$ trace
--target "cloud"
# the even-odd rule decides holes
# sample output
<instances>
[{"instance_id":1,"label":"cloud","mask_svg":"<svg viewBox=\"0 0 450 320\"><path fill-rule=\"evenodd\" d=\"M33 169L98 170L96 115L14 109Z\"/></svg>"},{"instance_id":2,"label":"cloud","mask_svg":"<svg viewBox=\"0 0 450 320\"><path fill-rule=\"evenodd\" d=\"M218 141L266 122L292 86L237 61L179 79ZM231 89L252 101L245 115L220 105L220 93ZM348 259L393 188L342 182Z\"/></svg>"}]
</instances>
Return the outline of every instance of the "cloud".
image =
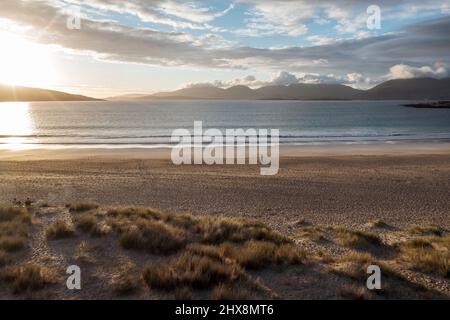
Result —
<instances>
[{"instance_id":1,"label":"cloud","mask_svg":"<svg viewBox=\"0 0 450 320\"><path fill-rule=\"evenodd\" d=\"M316 35L311 35L313 36L308 36L306 39L312 43L314 45L326 45L331 43L335 40L329 37Z\"/></svg>"},{"instance_id":2,"label":"cloud","mask_svg":"<svg viewBox=\"0 0 450 320\"><path fill-rule=\"evenodd\" d=\"M450 0L417 0L403 1L381 0L377 0L375 4L373 0L342 0L338 1L330 0L313 1L307 0L238 0L236 1L249 7L246 29L240 29L240 33L250 36L257 36L268 35L269 29L274 34L282 34L295 37L305 33L308 29L307 24L312 22L320 24L333 22L335 30L340 33L358 34L362 31L367 31L367 8L371 5L376 4L381 8L382 16L382 22L388 20L397 20L401 17L409 17L416 16L418 12L424 14L438 10L444 13L449 11L450 4Z\"/></svg>"},{"instance_id":3,"label":"cloud","mask_svg":"<svg viewBox=\"0 0 450 320\"><path fill-rule=\"evenodd\" d=\"M217 34L211 33L195 36L181 31L161 31L147 28L128 26L113 21L100 21L87 17L83 19L81 30L69 30L66 26L66 16L60 1L33 1L18 0L3 2L0 17L9 21L11 26L22 26L27 37L33 38L40 43L56 45L73 52L92 55L97 58L111 61L128 62L162 66L178 66L199 68L246 69L269 72L288 70L298 78L305 74L304 81L332 81L333 75L340 75L344 81L345 75L354 73L363 74L365 78L380 79L390 67L400 64L415 66L431 65L438 61L450 64L450 32L450 17L444 17L403 27L395 33L336 41L327 44L301 47L295 46L278 49L272 48L256 48L248 46L237 46L230 43ZM119 2L110 0L94 0L111 6L115 4L134 6L148 1ZM287 1L275 15L279 15L289 8ZM260 6L255 1L254 5L268 10L274 6L260 7L268 2L262 1ZM287 21L297 21L292 15ZM348 15L343 13L336 15L344 17ZM300 0L299 4L306 4Z\"/></svg>"},{"instance_id":4,"label":"cloud","mask_svg":"<svg viewBox=\"0 0 450 320\"><path fill-rule=\"evenodd\" d=\"M78 5L83 8L87 8L99 10L103 12L112 12L122 14L129 14L138 18L143 22L148 22L166 25L176 28L203 29L211 29L212 27L206 23L224 15L234 8L233 4L229 5L226 9L221 11L213 10L211 8L202 6L193 2L187 2L176 0L136 0L128 1L106 0L92 0L88 1L78 0L66 0L68 3Z\"/></svg>"},{"instance_id":5,"label":"cloud","mask_svg":"<svg viewBox=\"0 0 450 320\"><path fill-rule=\"evenodd\" d=\"M394 66L390 68L390 72L387 76L388 79L405 79L423 77L444 78L449 76L449 71L446 64L442 63L437 63L432 66L426 66L416 67L403 64L399 64Z\"/></svg>"},{"instance_id":6,"label":"cloud","mask_svg":"<svg viewBox=\"0 0 450 320\"><path fill-rule=\"evenodd\" d=\"M258 80L255 76L251 75L241 78L237 78L229 81L217 80L211 82L191 83L183 86L187 88L200 87L207 87L228 88L233 86L242 85L253 88L257 88L265 86L286 86L299 83L312 84L344 84L360 88L364 88L371 84L370 78L363 77L361 74L356 73L352 73L345 76L330 74L305 73L295 74L286 71L282 71L274 74L269 80Z\"/></svg>"}]
</instances>

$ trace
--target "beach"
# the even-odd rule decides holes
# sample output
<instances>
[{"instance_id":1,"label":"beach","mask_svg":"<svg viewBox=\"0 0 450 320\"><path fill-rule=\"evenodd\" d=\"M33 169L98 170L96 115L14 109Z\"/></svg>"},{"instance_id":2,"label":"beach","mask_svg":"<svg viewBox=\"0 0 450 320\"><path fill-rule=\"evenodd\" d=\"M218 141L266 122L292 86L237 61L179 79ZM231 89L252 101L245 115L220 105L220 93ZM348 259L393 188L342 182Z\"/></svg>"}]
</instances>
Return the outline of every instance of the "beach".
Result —
<instances>
[{"instance_id":1,"label":"beach","mask_svg":"<svg viewBox=\"0 0 450 320\"><path fill-rule=\"evenodd\" d=\"M448 196L450 176L450 147L446 144L401 144L397 145L377 145L318 147L285 147L281 148L280 171L276 176L261 176L257 165L186 165L176 166L171 163L169 149L77 149L0 151L0 202L10 204L14 198L61 204L88 200L95 201L103 205L144 206L171 213L187 212L195 214L206 214L249 217L260 219L281 232L295 219L304 218L312 222L352 226L364 223L372 219L381 219L398 226L411 223L433 223L450 227L450 202Z\"/></svg>"},{"instance_id":2,"label":"beach","mask_svg":"<svg viewBox=\"0 0 450 320\"><path fill-rule=\"evenodd\" d=\"M169 149L122 149L76 148L0 151L0 213L6 219L17 219L6 224L15 226L1 244L9 253L2 252L1 262L11 266L3 276L9 285L0 291L0 299L11 298L11 292L18 296L46 299L378 299L448 299L450 291L446 253L440 250L448 247L450 159L448 144L361 145L320 147L285 146L281 148L279 174L272 176L261 176L259 165L172 165ZM384 292L375 294L365 288L367 265L382 266ZM83 290L67 291L64 285L67 265L79 265L83 271Z\"/></svg>"}]
</instances>

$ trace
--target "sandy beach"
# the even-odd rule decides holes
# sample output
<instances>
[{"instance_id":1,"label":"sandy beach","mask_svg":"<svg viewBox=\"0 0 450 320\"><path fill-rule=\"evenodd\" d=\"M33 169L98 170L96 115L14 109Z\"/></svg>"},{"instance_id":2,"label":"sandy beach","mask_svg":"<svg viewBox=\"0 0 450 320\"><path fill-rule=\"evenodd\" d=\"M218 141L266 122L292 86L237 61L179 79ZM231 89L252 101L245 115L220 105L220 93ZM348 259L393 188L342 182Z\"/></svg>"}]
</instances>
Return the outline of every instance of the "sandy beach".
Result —
<instances>
[{"instance_id":1,"label":"sandy beach","mask_svg":"<svg viewBox=\"0 0 450 320\"><path fill-rule=\"evenodd\" d=\"M260 176L260 166L238 165L226 166L189 165L173 166L168 149L79 149L0 151L0 204L0 216L6 219L2 247L1 263L9 265L1 275L7 285L0 292L0 299L19 297L54 299L363 299L448 299L450 291L446 253L440 250L449 246L450 204L448 196L450 176L450 148L444 144L404 144L324 147L285 147L281 149L280 170L276 176ZM380 265L383 272L383 292L375 294L366 289L366 267L372 264ZM65 289L66 267L73 263L83 269L83 290L71 292Z\"/></svg>"},{"instance_id":2,"label":"sandy beach","mask_svg":"<svg viewBox=\"0 0 450 320\"><path fill-rule=\"evenodd\" d=\"M14 198L61 204L87 200L95 201L103 205L146 206L166 212L187 212L195 214L231 215L257 218L282 231L293 220L301 217L316 223L356 225L378 218L400 226L406 223L435 223L450 227L450 202L448 196L450 182L450 148L448 144L377 145L322 147L282 147L279 174L274 176L259 176L259 166L240 165L226 166L188 165L176 166L171 163L168 149L79 149L0 151L0 202L10 204Z\"/></svg>"}]
</instances>

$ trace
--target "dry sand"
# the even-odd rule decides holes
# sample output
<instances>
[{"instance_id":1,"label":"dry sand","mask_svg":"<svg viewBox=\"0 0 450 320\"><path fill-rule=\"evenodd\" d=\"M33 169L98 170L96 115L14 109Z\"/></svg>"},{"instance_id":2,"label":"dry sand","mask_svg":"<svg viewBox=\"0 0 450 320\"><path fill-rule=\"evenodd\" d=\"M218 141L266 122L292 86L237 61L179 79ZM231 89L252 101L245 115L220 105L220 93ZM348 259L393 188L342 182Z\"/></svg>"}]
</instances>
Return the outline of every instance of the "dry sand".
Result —
<instances>
[{"instance_id":1,"label":"dry sand","mask_svg":"<svg viewBox=\"0 0 450 320\"><path fill-rule=\"evenodd\" d=\"M122 249L113 235L97 238L78 232L75 237L50 241L45 238L46 230L56 220L72 221L72 215L64 204L92 200L104 206L146 206L170 213L185 212L202 215L244 216L258 219L290 237L307 255L307 261L299 266L285 267L282 272L268 268L248 274L265 288L263 297L276 297L284 299L389 298L448 298L450 294L450 281L434 272L422 273L404 261L399 250L412 236L409 230L412 224L435 224L447 229L444 233L447 237L450 226L450 148L446 145L428 145L319 147L301 148L295 147L283 148L279 174L275 176L260 176L259 166L238 165L230 166L176 166L171 163L168 150L130 149L83 149L0 151L0 203L12 204L15 199L22 201L28 198L36 201L29 210L34 218L28 248L13 255L15 263L28 261L51 267L61 277L54 285L33 293L29 297L51 299L117 299L117 294L112 289L112 282L121 270L131 263L135 275L139 278L145 265L166 258ZM375 295L364 288L366 272L358 266L358 279L351 275L355 262L341 262L342 257L351 253L368 253L397 272L402 278L388 276L382 293ZM361 250L341 245L338 235L341 225L353 230L376 232L382 243ZM64 286L65 268L73 262L83 267L84 291L68 292ZM173 298L173 294L153 290L140 283L137 291L122 298L144 299ZM28 297L26 295L12 295L10 289L4 287L0 292L0 299ZM374 219L381 219L389 225L385 228L372 228L366 222ZM202 290L193 294L195 299L207 298Z\"/></svg>"},{"instance_id":2,"label":"dry sand","mask_svg":"<svg viewBox=\"0 0 450 320\"><path fill-rule=\"evenodd\" d=\"M168 212L188 212L196 214L213 214L246 216L260 219L282 232L291 221L302 217L312 222L353 226L365 223L370 219L379 218L397 226L413 223L425 222L450 227L450 144L402 144L329 147L282 147L279 174L275 176L260 176L258 166L240 165L226 166L188 165L176 166L171 163L168 149L84 149L0 151L0 202L9 204L16 198L22 200L28 197L33 200L59 204L71 203L84 200L92 200L104 205L129 205L146 206Z\"/></svg>"}]
</instances>

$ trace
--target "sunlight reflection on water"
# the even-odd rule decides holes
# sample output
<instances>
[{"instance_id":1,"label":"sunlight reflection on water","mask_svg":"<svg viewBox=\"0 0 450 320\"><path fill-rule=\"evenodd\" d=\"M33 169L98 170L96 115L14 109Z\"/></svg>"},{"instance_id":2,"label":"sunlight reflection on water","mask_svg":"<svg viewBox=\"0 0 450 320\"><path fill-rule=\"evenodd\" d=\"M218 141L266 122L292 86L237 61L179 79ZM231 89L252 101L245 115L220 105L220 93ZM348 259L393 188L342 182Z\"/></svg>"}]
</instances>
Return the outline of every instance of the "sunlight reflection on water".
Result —
<instances>
[{"instance_id":1,"label":"sunlight reflection on water","mask_svg":"<svg viewBox=\"0 0 450 320\"><path fill-rule=\"evenodd\" d=\"M33 133L33 126L29 110L29 102L4 102L0 104L0 144L3 149L17 150L26 149L28 148L27 143L30 142L29 136Z\"/></svg>"}]
</instances>

